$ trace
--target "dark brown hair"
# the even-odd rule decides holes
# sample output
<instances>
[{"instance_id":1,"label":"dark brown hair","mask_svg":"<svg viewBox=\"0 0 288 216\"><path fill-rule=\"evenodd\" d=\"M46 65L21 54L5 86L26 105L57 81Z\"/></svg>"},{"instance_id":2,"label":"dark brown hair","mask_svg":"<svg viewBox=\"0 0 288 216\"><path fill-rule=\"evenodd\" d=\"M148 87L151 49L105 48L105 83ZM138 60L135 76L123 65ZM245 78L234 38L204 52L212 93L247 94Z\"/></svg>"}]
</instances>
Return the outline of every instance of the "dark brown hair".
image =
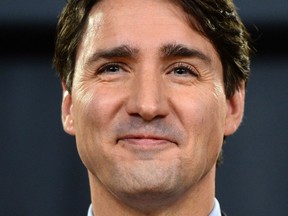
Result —
<instances>
[{"instance_id":1,"label":"dark brown hair","mask_svg":"<svg viewBox=\"0 0 288 216\"><path fill-rule=\"evenodd\" d=\"M188 15L196 19L198 23L197 29L211 41L220 56L223 68L225 91L227 98L231 97L237 89L241 86L242 82L247 83L250 71L250 57L251 51L250 46L250 38L248 33L237 12L232 0L219 0L215 1L211 0L177 0L178 3Z\"/></svg>"}]
</instances>

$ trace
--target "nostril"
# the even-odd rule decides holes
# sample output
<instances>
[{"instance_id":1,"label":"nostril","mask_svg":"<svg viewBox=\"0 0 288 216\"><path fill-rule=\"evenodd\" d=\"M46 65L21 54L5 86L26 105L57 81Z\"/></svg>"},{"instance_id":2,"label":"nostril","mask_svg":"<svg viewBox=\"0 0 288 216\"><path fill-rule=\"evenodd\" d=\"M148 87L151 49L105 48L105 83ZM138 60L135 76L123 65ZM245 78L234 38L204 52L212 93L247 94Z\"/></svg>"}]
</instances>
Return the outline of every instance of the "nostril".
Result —
<instances>
[{"instance_id":1,"label":"nostril","mask_svg":"<svg viewBox=\"0 0 288 216\"><path fill-rule=\"evenodd\" d=\"M158 103L150 104L146 103L141 104L134 101L135 102L130 102L130 104L128 108L127 109L127 113L131 116L139 117L143 119L145 121L150 121L156 118L161 118L165 117L168 113L168 109L166 105L162 102L163 103Z\"/></svg>"},{"instance_id":2,"label":"nostril","mask_svg":"<svg viewBox=\"0 0 288 216\"><path fill-rule=\"evenodd\" d=\"M156 105L149 104L151 105L147 104L142 104L139 108L139 115L145 120L151 120L155 118L156 116L161 115L159 111L159 107L155 104Z\"/></svg>"}]
</instances>

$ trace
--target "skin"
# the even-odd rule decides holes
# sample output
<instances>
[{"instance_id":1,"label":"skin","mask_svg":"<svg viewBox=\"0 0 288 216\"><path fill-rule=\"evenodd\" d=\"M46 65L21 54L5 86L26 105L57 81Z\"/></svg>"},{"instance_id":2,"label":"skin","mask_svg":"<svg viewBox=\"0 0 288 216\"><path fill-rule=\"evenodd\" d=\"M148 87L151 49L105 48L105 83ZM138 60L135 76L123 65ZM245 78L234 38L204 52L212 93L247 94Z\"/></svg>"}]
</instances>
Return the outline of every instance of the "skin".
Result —
<instances>
[{"instance_id":1,"label":"skin","mask_svg":"<svg viewBox=\"0 0 288 216\"><path fill-rule=\"evenodd\" d=\"M226 98L224 91L223 72L219 56L211 43L188 24L187 18L182 10L169 1L133 0L105 0L93 7L89 16L86 30L77 53L74 79L71 95L63 84L62 118L64 130L75 137L79 154L88 171L89 176L94 214L98 216L105 215L208 215L213 208L214 202L215 171L216 161L221 150L224 136L228 136L235 132L241 122L244 106L244 85L230 98Z\"/></svg>"}]
</instances>

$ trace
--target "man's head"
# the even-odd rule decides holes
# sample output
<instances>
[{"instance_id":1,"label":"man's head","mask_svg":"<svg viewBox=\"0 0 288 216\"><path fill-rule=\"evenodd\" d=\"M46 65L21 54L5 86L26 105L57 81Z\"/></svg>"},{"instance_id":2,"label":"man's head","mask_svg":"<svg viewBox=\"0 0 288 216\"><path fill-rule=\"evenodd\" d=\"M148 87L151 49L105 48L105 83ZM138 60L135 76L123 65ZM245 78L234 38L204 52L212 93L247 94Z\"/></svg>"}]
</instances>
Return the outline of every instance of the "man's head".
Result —
<instances>
[{"instance_id":1,"label":"man's head","mask_svg":"<svg viewBox=\"0 0 288 216\"><path fill-rule=\"evenodd\" d=\"M148 213L167 209L177 203L178 208L187 204L187 198L194 201L195 206L200 203L208 208L199 209L205 214L207 209L211 209L211 199L214 195L215 164L221 151L223 138L235 132L241 121L244 108L244 90L249 70L249 48L247 42L247 34L231 2L226 1L110 0L97 1L70 1L60 18L56 48L55 63L63 82L62 121L66 132L75 136L80 157L88 170L92 193L92 197L101 194L102 198L120 206L119 200L131 209Z\"/></svg>"}]
</instances>

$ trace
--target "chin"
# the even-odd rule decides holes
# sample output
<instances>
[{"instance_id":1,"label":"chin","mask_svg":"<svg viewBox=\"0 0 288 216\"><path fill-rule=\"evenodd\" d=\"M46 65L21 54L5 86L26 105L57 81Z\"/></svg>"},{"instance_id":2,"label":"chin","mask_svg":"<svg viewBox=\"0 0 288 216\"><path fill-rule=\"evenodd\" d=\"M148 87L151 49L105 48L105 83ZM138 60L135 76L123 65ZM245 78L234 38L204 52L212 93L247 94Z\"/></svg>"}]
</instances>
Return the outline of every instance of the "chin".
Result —
<instances>
[{"instance_id":1,"label":"chin","mask_svg":"<svg viewBox=\"0 0 288 216\"><path fill-rule=\"evenodd\" d=\"M109 188L118 199L122 200L129 206L140 211L147 213L160 207L165 206L175 201L185 189L179 170L179 165L175 162L168 165L166 163L157 161L138 161L126 167L123 165L118 167L113 174L112 181Z\"/></svg>"}]
</instances>

